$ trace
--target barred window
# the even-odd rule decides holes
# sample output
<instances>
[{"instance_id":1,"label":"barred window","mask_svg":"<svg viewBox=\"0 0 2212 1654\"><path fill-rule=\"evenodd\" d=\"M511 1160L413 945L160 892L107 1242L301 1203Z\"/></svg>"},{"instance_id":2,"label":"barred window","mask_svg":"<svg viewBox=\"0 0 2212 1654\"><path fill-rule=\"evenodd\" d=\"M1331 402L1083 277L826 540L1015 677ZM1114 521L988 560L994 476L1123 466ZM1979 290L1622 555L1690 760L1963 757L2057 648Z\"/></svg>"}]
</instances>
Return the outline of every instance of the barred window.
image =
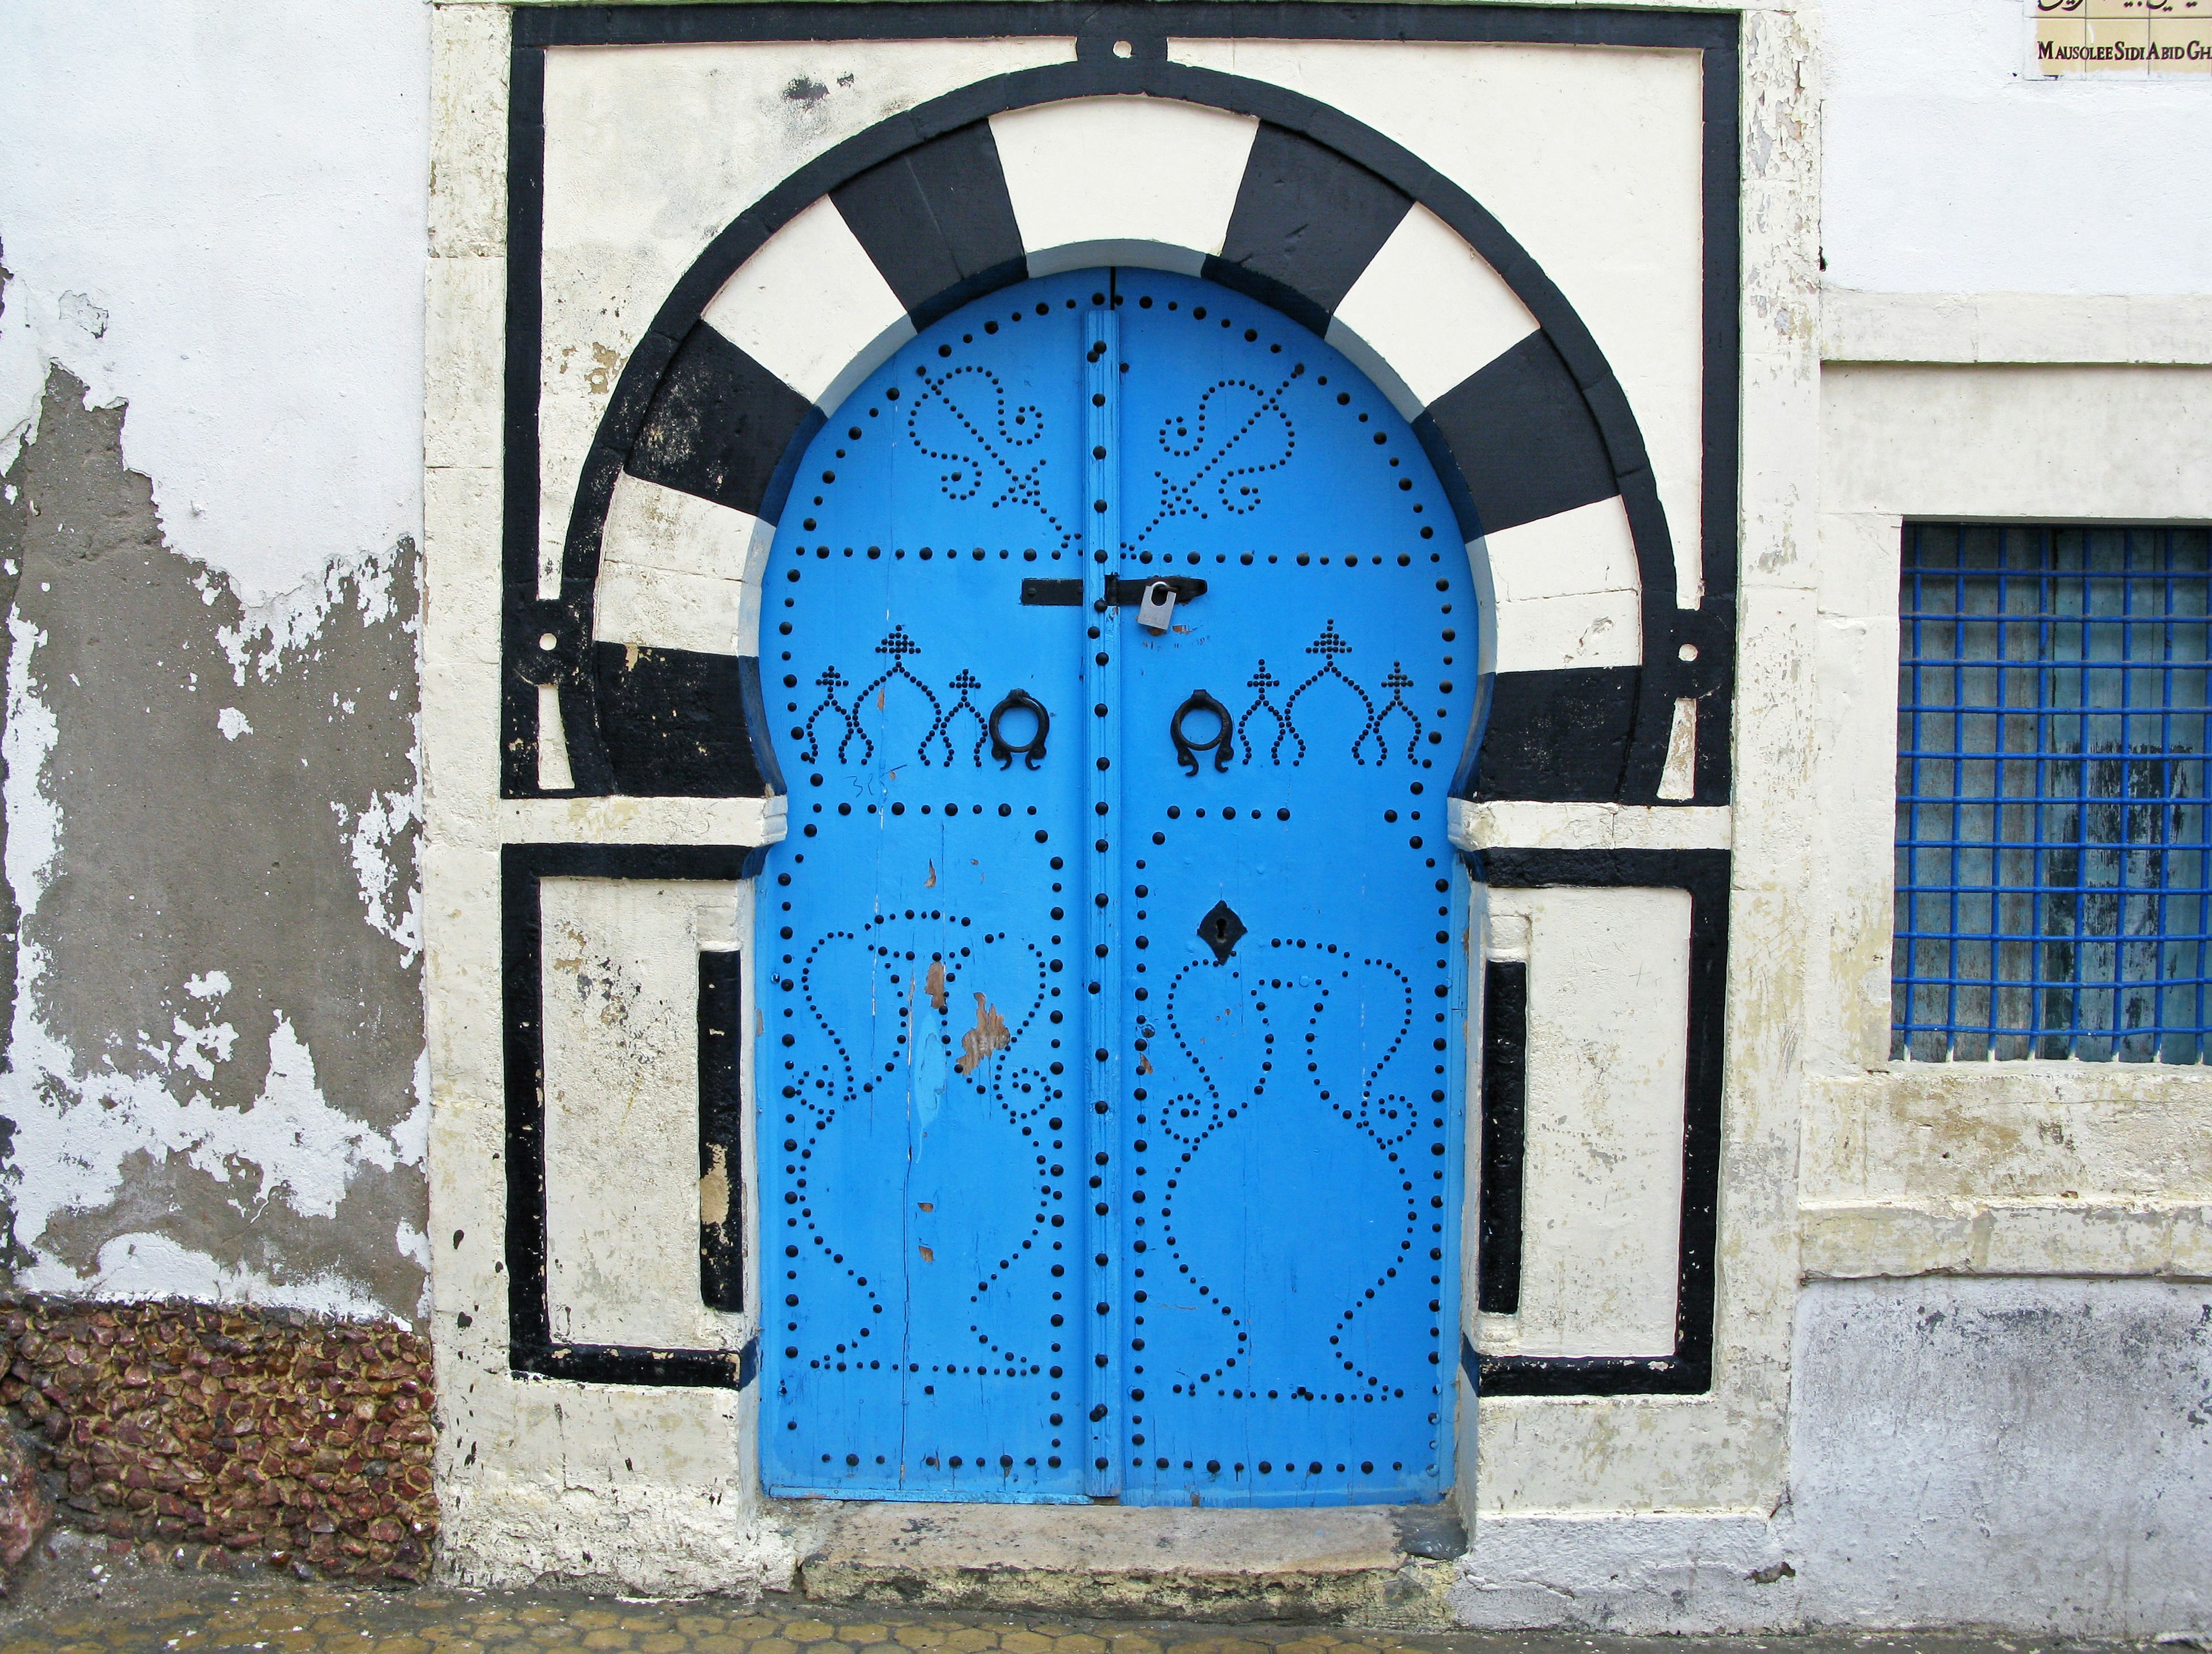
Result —
<instances>
[{"instance_id":1,"label":"barred window","mask_svg":"<svg viewBox=\"0 0 2212 1654\"><path fill-rule=\"evenodd\" d=\"M2212 733L2212 530L2186 529L1908 524L1902 561L1893 1058L1923 1061L2055 1058L2197 1063L2206 1057L2208 946L2212 932L2212 822L2206 809L2206 754Z\"/></svg>"}]
</instances>

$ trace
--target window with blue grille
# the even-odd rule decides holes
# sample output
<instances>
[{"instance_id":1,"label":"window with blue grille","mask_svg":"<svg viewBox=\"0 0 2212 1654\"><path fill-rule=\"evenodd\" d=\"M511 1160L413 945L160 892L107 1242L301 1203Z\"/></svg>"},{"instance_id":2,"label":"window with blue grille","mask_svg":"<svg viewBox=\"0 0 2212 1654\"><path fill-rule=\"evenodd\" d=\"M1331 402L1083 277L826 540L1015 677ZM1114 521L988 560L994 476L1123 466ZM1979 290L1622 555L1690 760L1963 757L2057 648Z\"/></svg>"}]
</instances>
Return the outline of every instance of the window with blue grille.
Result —
<instances>
[{"instance_id":1,"label":"window with blue grille","mask_svg":"<svg viewBox=\"0 0 2212 1654\"><path fill-rule=\"evenodd\" d=\"M2212 947L2212 824L2205 802L2212 706L2212 530L2199 529L1916 524L1905 527L1902 560L1893 1058L1923 1061L2055 1058L2197 1063L2206 1058L2208 947Z\"/></svg>"}]
</instances>

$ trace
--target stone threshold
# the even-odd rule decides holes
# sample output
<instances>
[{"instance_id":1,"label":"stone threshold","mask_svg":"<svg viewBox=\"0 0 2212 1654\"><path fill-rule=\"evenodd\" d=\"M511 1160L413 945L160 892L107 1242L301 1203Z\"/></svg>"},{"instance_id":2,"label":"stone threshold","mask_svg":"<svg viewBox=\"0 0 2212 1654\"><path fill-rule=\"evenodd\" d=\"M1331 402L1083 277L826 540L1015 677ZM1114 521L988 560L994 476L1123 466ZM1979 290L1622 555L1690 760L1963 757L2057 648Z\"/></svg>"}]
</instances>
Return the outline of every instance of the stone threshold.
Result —
<instances>
[{"instance_id":1,"label":"stone threshold","mask_svg":"<svg viewBox=\"0 0 2212 1654\"><path fill-rule=\"evenodd\" d=\"M981 1610L1041 1610L1104 1619L1267 1620L1409 1629L1443 1629L1455 1626L1445 1596L1467 1540L1450 1506L1233 1510L1115 1506L804 1501L784 1506L802 1538L793 1591L811 1602Z\"/></svg>"}]
</instances>

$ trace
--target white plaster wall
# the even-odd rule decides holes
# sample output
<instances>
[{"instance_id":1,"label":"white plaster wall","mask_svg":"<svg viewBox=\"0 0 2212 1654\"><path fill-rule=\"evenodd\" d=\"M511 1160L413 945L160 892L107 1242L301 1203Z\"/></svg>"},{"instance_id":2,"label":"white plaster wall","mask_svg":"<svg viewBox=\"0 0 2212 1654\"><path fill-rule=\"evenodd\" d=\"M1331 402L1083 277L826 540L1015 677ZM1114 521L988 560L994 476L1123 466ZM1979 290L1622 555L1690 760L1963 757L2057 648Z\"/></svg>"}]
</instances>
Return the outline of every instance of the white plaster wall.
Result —
<instances>
[{"instance_id":1,"label":"white plaster wall","mask_svg":"<svg viewBox=\"0 0 2212 1654\"><path fill-rule=\"evenodd\" d=\"M580 1387L567 1443L550 1388L505 1374L506 1315L497 1263L500 1119L495 851L501 841L592 837L654 841L764 842L783 826L754 801L495 799L496 374L466 371L499 326L498 100L441 97L434 359L426 735L434 847L426 864L434 1121L434 1228L467 1238L438 1254L441 1387L456 1410L439 1460L453 1572L479 1580L584 1571L583 1554L638 1582L775 1580L790 1553L750 1524L748 1403ZM1695 1510L1645 1548L1658 1579L1720 1524L1730 1559L1747 1543L1734 1526L1782 1497L1790 1307L1796 1287L1794 1150L1804 854L1799 784L1809 728L1804 665L1815 449L1810 25L1788 3L1755 3L1746 16L1746 303L1762 326L1747 336L1744 703L1755 727L1739 813L1702 812L1691 836L1724 842L1739 822L1735 1004L1756 962L1756 1010L1733 1010L1728 1165L1735 1219L1723 1240L1720 1375L1713 1395L1699 1397L1515 1398L1482 1404L1480 1499L1486 1509L1575 1512L1569 1527L1616 1522L1623 1512ZM820 72L852 51L811 47L766 86L722 81L711 94L757 144L654 136L665 91L638 102L631 125L600 128L611 167L594 185L651 218L649 239L703 227L702 200L765 186L721 189L725 160L769 182L830 138L793 117L842 121L838 76ZM629 341L577 286L570 373L560 391L579 405L548 421L548 524L563 517L579 453L557 464L550 444L561 419L586 430L605 394L575 376L617 367ZM1583 239L1590 260L1622 257L1621 316L1598 336L1638 347L1634 311L1656 302L1616 219ZM498 73L500 44L457 6L441 15L453 69ZM1694 65L1672 61L1650 97L1689 118L1671 130L1661 167L1695 143ZM659 288L576 243L570 266L623 294L621 327L642 327L629 302ZM1486 114L1505 130L1484 166L1542 161L1504 97ZM1412 97L1386 70L1351 77L1386 128ZM1582 1549L1563 1587L1597 1599L1616 1552ZM1654 449L1694 435L1695 409L1645 421ZM1642 842L1643 821L1577 819L1559 830ZM1680 168L1638 203L1656 215L1683 201ZM1627 77L1627 55L1591 51L1575 59ZM1648 350L1683 350L1687 333L1672 322ZM782 95L798 74L824 87L823 99ZM1674 488L1669 518L1695 524L1695 506ZM614 1438L648 1451L611 1461ZM1467 148L1465 132L1448 127L1437 140Z\"/></svg>"},{"instance_id":2,"label":"white plaster wall","mask_svg":"<svg viewBox=\"0 0 2212 1654\"><path fill-rule=\"evenodd\" d=\"M2202 1633L2212 1616L2202 1560L2212 1538L2212 1360L2203 1331L2212 1319L2212 1203L2204 1147L2205 1076L2111 1063L2027 1063L1894 1065L1887 1063L1899 538L1910 518L2134 521L2212 518L2212 471L2202 439L2212 377L2203 367L2005 366L1984 352L1977 366L1832 366L1824 375L1813 809L1816 970L1801 1167L1802 1294L1796 1312L1788 1546L1798 1611L1808 1621L1888 1627L1966 1621L2087 1636ZM2179 247L2201 290L2211 264L2191 225L2129 223L2120 204L2069 187L2065 211L2023 221L2003 249L2048 254L2034 267L1898 266L1901 286L2000 284L2063 291L2130 291L2126 278L2075 262L2063 244L2077 227L2110 234L2148 291ZM2056 121L2086 94L2112 119L2112 133L2079 136L2091 156L2173 89L2193 92L2201 133L2209 88L2019 87L2010 112L1961 100L1960 119L1987 118L2000 137L2031 106ZM1955 187L1966 229L2031 185L1978 173L1971 154L1956 173L1888 170L1899 229L1912 229L1915 191ZM2082 161L2079 152L2040 167L2031 182L2046 197ZM1829 173L1868 164L1830 125ZM1831 225L1857 183L1844 178L1829 197ZM1931 27L1972 9L1945 0ZM1868 0L1845 0L1830 15L1869 12ZM2060 148L2076 141L2051 129L2035 141Z\"/></svg>"},{"instance_id":3,"label":"white plaster wall","mask_svg":"<svg viewBox=\"0 0 2212 1654\"><path fill-rule=\"evenodd\" d=\"M2200 1282L1934 1280L1819 1283L1808 1287L1798 1312L1793 1461L1794 1551L1807 1617L1830 1623L1889 1627L1964 1621L2079 1635L2203 1634L2212 1620L2212 1288Z\"/></svg>"},{"instance_id":4,"label":"white plaster wall","mask_svg":"<svg viewBox=\"0 0 2212 1654\"><path fill-rule=\"evenodd\" d=\"M1674 1348L1689 993L1690 894L1674 889L1549 888L1491 890L1487 900L1491 956L1528 961L1526 1132L1520 1310L1509 1328L1485 1317L1483 1349L1533 1355L1670 1356Z\"/></svg>"},{"instance_id":5,"label":"white plaster wall","mask_svg":"<svg viewBox=\"0 0 2212 1654\"><path fill-rule=\"evenodd\" d=\"M1458 1562L1448 1599L1461 1622L1477 1630L1567 1629L1636 1635L1802 1629L1800 1592L1789 1548L1790 1527L1765 1510L1647 1511L1598 1514L1559 1511L1480 1515L1470 1525L1470 1549Z\"/></svg>"},{"instance_id":6,"label":"white plaster wall","mask_svg":"<svg viewBox=\"0 0 2212 1654\"><path fill-rule=\"evenodd\" d=\"M541 883L548 1296L552 1336L557 1341L675 1348L738 1348L752 1318L710 1311L701 1300L697 961L702 942L726 944L751 929L749 886L552 878ZM745 1223L747 1178L736 1186L739 1223Z\"/></svg>"},{"instance_id":7,"label":"white plaster wall","mask_svg":"<svg viewBox=\"0 0 2212 1654\"><path fill-rule=\"evenodd\" d=\"M1824 8L1823 246L1829 283L1845 288L1911 293L2183 294L2212 292L2212 148L2203 137L2212 118L2212 76L2156 82L2112 77L2028 77L2023 0L1828 0Z\"/></svg>"},{"instance_id":8,"label":"white plaster wall","mask_svg":"<svg viewBox=\"0 0 2212 1654\"><path fill-rule=\"evenodd\" d=\"M0 323L0 470L31 426L49 360L69 367L101 406L126 400L125 459L149 476L170 544L229 576L250 606L321 582L325 563L372 556L420 530L423 372L421 352L428 141L429 8L421 0L115 0L93 8L0 0L0 263L9 273Z\"/></svg>"},{"instance_id":9,"label":"white plaster wall","mask_svg":"<svg viewBox=\"0 0 2212 1654\"><path fill-rule=\"evenodd\" d=\"M125 462L150 478L163 540L210 605L225 582L245 606L245 625L222 639L240 677L279 678L349 589L368 620L387 618L396 566L421 534L429 9L421 0L359 0L337 8L295 0L123 0L92 8L0 0L0 470L33 438L50 371L75 374L96 407L129 406L121 436ZM121 1075L54 1033L27 991L19 994L0 1110L14 1119L21 1238L32 1241L50 1215L98 1206L126 1191L134 1166L174 1158L219 1177L224 1166L258 1167L274 1199L306 1218L330 1217L360 1172L422 1166L428 1100L392 1130L378 1130L335 1108L318 1081L317 1057L281 1009L267 1041L268 1085L247 1109L211 1106L183 1061L165 1075ZM275 1280L149 1233L110 1241L88 1273L42 1257L17 1275L25 1287L125 1296L235 1299L348 1313L412 1315L417 1304L385 1302L340 1272ZM45 636L13 616L6 785L7 877L27 918L67 863L71 827L53 803L49 767L72 761L29 671ZM420 814L412 787L363 799L332 797L332 833L350 845L369 924L416 960L419 913L403 846ZM233 1050L215 993L225 961L210 959L173 990L205 1004L198 1037L220 1065ZM234 739L253 734L211 682L205 717ZM369 1242L428 1262L424 1238L405 1226ZM40 954L26 941L18 986L37 980Z\"/></svg>"},{"instance_id":10,"label":"white plaster wall","mask_svg":"<svg viewBox=\"0 0 2212 1654\"><path fill-rule=\"evenodd\" d=\"M2201 435L2212 412L2212 370L2199 367L1858 365L1832 367L1823 375L1820 617L1816 662L1820 714L1813 814L1820 970L1806 1048L1822 1079L1804 1120L1801 1221L1808 1273L1847 1277L1954 1271L2188 1276L2212 1269L2212 1176L2200 1154L2208 1088L2203 1075L2123 1064L2018 1063L1897 1066L1888 1064L1899 573L1902 526L1910 518L2199 522L2212 517L2212 467Z\"/></svg>"},{"instance_id":11,"label":"white plaster wall","mask_svg":"<svg viewBox=\"0 0 2212 1654\"><path fill-rule=\"evenodd\" d=\"M1790 1470L1787 1493L1770 1509L1481 1513L1449 1596L1460 1621L1479 1629L1543 1627L1634 1634L1984 1625L2030 1634L2202 1640L2212 1621L2212 1287L2203 1282L2042 1278L2002 1281L1948 1278L1811 1283L1796 1318Z\"/></svg>"}]
</instances>

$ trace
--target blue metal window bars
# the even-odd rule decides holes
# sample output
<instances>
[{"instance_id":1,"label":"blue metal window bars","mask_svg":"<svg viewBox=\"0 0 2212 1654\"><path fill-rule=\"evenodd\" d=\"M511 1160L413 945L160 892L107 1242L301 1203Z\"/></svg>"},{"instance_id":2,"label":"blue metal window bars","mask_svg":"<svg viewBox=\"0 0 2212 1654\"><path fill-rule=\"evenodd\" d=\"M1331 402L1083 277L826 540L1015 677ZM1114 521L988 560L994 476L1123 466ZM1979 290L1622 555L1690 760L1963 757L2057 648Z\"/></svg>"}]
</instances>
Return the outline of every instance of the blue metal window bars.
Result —
<instances>
[{"instance_id":1,"label":"blue metal window bars","mask_svg":"<svg viewBox=\"0 0 2212 1654\"><path fill-rule=\"evenodd\" d=\"M2212 532L2204 528L2021 526L1926 523L1905 526L1902 566L1892 1059L1920 1061L2063 1058L2195 1063L2206 1059L2208 947L2212 947L2212 815L2206 810L2207 755L2212 732Z\"/></svg>"}]
</instances>

